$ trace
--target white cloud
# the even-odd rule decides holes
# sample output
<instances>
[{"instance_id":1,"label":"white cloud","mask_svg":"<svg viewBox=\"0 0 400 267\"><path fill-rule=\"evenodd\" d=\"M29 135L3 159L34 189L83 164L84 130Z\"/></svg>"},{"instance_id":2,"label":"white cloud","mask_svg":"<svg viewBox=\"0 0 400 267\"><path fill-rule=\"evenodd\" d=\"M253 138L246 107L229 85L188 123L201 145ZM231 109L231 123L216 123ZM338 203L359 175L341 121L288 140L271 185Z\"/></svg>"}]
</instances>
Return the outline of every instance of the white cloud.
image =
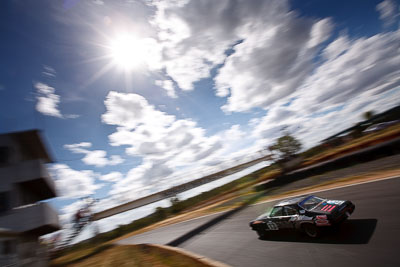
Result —
<instances>
[{"instance_id":1,"label":"white cloud","mask_svg":"<svg viewBox=\"0 0 400 267\"><path fill-rule=\"evenodd\" d=\"M97 176L93 171L89 170L83 170L79 171L71 168L65 164L53 164L50 169L53 177L55 181L57 190L62 198L77 198L87 196L92 194L102 186L94 183Z\"/></svg>"},{"instance_id":2,"label":"white cloud","mask_svg":"<svg viewBox=\"0 0 400 267\"><path fill-rule=\"evenodd\" d=\"M130 155L142 158L142 163L128 172L123 179L119 179L113 186L110 195L117 195L126 199L136 198L189 181L231 166L240 162L248 161L260 148L254 145L255 139L238 125L233 126L212 136L206 136L205 130L197 126L196 122L189 120L178 120L173 116L157 110L139 95L110 92L105 101L107 111L103 116L109 124L117 125L116 131L109 136L110 144L116 146L127 146L126 152ZM130 114L128 110L124 112L122 107L129 109L133 107L137 112L128 116L123 120L119 120L117 114ZM154 124L154 120L164 120L163 124ZM134 106L140 103L140 109ZM130 99L132 103L128 103L127 99Z\"/></svg>"},{"instance_id":3,"label":"white cloud","mask_svg":"<svg viewBox=\"0 0 400 267\"><path fill-rule=\"evenodd\" d=\"M326 61L317 68L313 74L309 76L302 86L296 92L297 97L292 104L298 112L309 114L322 111L351 100L361 95L368 97L393 89L400 85L400 55L398 52L400 48L400 31L378 34L368 38L362 38L349 41L347 37L342 36L327 46L323 52Z\"/></svg>"},{"instance_id":4,"label":"white cloud","mask_svg":"<svg viewBox=\"0 0 400 267\"><path fill-rule=\"evenodd\" d=\"M62 117L62 116L57 107L59 102L59 96L54 94L52 94L44 97L42 96L37 97L38 103L37 101L36 110L45 115L57 117Z\"/></svg>"},{"instance_id":5,"label":"white cloud","mask_svg":"<svg viewBox=\"0 0 400 267\"><path fill-rule=\"evenodd\" d=\"M329 33L333 30L333 26L332 22L329 18L325 18L325 19L320 20L313 24L311 31L310 38L308 42L308 47L313 48L311 47L315 47L324 42L328 39L330 35Z\"/></svg>"},{"instance_id":6,"label":"white cloud","mask_svg":"<svg viewBox=\"0 0 400 267\"><path fill-rule=\"evenodd\" d=\"M169 115L163 112L156 110L153 106L149 105L146 99L139 95L133 94L126 94L114 92L110 92L105 102L107 111L102 117L105 123L119 126L116 132L109 136L112 146L128 145L132 146L127 149L128 154L137 155L142 155L150 156L162 152L167 152L169 148L177 143L184 145L186 141L193 137L185 135L185 130L194 128L195 123L191 121L176 121L174 116ZM203 129L194 129L195 134L202 135ZM179 137L176 139L170 134L175 134ZM120 118L121 114L125 116L123 119Z\"/></svg>"},{"instance_id":7,"label":"white cloud","mask_svg":"<svg viewBox=\"0 0 400 267\"><path fill-rule=\"evenodd\" d=\"M64 115L65 118L70 119L75 119L80 117L80 115L76 114L68 114Z\"/></svg>"},{"instance_id":8,"label":"white cloud","mask_svg":"<svg viewBox=\"0 0 400 267\"><path fill-rule=\"evenodd\" d=\"M349 41L347 37L347 36L342 35L344 36L341 36L329 44L323 51L323 55L325 59L333 60L334 59L338 56L345 52L348 49L349 45Z\"/></svg>"},{"instance_id":9,"label":"white cloud","mask_svg":"<svg viewBox=\"0 0 400 267\"><path fill-rule=\"evenodd\" d=\"M251 18L258 19L262 17L267 18L277 10L286 4L281 1L273 1L276 5L259 4L263 7L253 5L248 1L158 1L152 3L156 8L156 13L152 23L158 31L158 37L162 51L162 60L161 65L168 75L170 77L175 80L180 88L184 90L192 90L194 82L210 76L210 70L219 64L222 64L226 57L225 51L230 48L233 44L242 39L241 33L243 27L251 27Z\"/></svg>"},{"instance_id":10,"label":"white cloud","mask_svg":"<svg viewBox=\"0 0 400 267\"><path fill-rule=\"evenodd\" d=\"M156 80L155 83L158 87L159 86L167 91L167 95L172 98L177 98L177 97L173 83L171 80Z\"/></svg>"},{"instance_id":11,"label":"white cloud","mask_svg":"<svg viewBox=\"0 0 400 267\"><path fill-rule=\"evenodd\" d=\"M375 35L368 38L351 39L345 35L340 36L325 47L322 52L323 60L320 65L307 77L290 98L284 98L269 105L267 113L255 126L253 133L254 137L263 139L267 143L271 142L282 134L282 129L286 129L302 140L306 147L310 147L328 136L350 127L362 119L362 113L369 110L381 112L399 104L400 68L400 56L398 52L400 48L400 31L396 31Z\"/></svg>"},{"instance_id":12,"label":"white cloud","mask_svg":"<svg viewBox=\"0 0 400 267\"><path fill-rule=\"evenodd\" d=\"M223 140L229 140L236 141L242 139L245 135L245 133L240 129L240 125L237 124L232 126L229 129L223 132L222 137Z\"/></svg>"},{"instance_id":13,"label":"white cloud","mask_svg":"<svg viewBox=\"0 0 400 267\"><path fill-rule=\"evenodd\" d=\"M89 150L83 149L85 148L89 148L93 145L89 142L80 142L82 143L72 144L68 144L64 145L64 148L69 150L74 153L85 153Z\"/></svg>"},{"instance_id":14,"label":"white cloud","mask_svg":"<svg viewBox=\"0 0 400 267\"><path fill-rule=\"evenodd\" d=\"M111 156L108 162L109 165L118 165L126 161L118 155L111 155Z\"/></svg>"},{"instance_id":15,"label":"white cloud","mask_svg":"<svg viewBox=\"0 0 400 267\"><path fill-rule=\"evenodd\" d=\"M260 147L266 147L270 144L277 138L281 136L284 130L291 133L302 141L304 148L308 148L317 144L322 140L340 131L350 127L363 119L362 114L367 111L382 112L400 104L400 89L392 89L388 94L370 95L368 91L343 102L339 105L333 106L333 108L320 113L305 113L295 110L296 106L275 106L268 111L267 115L263 117L255 127L253 133L256 138L265 143ZM282 120L274 115L279 114L282 109L288 109L287 117L282 117Z\"/></svg>"},{"instance_id":16,"label":"white cloud","mask_svg":"<svg viewBox=\"0 0 400 267\"><path fill-rule=\"evenodd\" d=\"M318 32L317 36L312 39L309 37L312 33L315 25L323 24L319 21L314 25L309 21L297 18L293 16L286 16L284 20L278 20L265 31L265 27L261 28L257 31L253 31L244 41L235 47L236 52L227 58L225 64L220 70L216 78L217 95L221 96L228 97L227 105L223 106L223 110L228 112L235 111L246 111L256 107L267 108L273 103L289 96L298 88L310 72L312 68L312 60L315 55L316 50L315 46L326 38L329 32ZM330 23L324 20L323 26ZM327 29L330 27L325 26L320 28Z\"/></svg>"},{"instance_id":17,"label":"white cloud","mask_svg":"<svg viewBox=\"0 0 400 267\"><path fill-rule=\"evenodd\" d=\"M56 76L56 72L55 69L50 66L46 65L44 65L43 68L42 74L45 76L53 78Z\"/></svg>"},{"instance_id":18,"label":"white cloud","mask_svg":"<svg viewBox=\"0 0 400 267\"><path fill-rule=\"evenodd\" d=\"M72 222L74 218L73 217L79 209L80 209L85 206L86 203L84 199L80 199L68 205L62 207L61 210L62 213L60 217L62 225L65 227Z\"/></svg>"},{"instance_id":19,"label":"white cloud","mask_svg":"<svg viewBox=\"0 0 400 267\"><path fill-rule=\"evenodd\" d=\"M330 19L315 21L297 16L296 12L290 11L287 1L213 1L178 1L170 2L158 1L152 4L156 7L156 13L152 22L158 31L158 37L163 57L161 64L167 75L174 80L182 90L192 90L194 82L210 76L210 70L224 63L215 79L217 96L228 97L228 102L224 107L224 111L245 111L255 107L265 108L271 103L292 93L297 88L312 69L312 60L318 45L328 39L332 26ZM229 57L225 54L233 45L235 49Z\"/></svg>"},{"instance_id":20,"label":"white cloud","mask_svg":"<svg viewBox=\"0 0 400 267\"><path fill-rule=\"evenodd\" d=\"M119 172L111 172L105 175L100 176L99 179L104 180L102 181L112 182L116 182L122 179L123 177L123 175Z\"/></svg>"},{"instance_id":21,"label":"white cloud","mask_svg":"<svg viewBox=\"0 0 400 267\"><path fill-rule=\"evenodd\" d=\"M211 156L222 148L221 140L217 136L207 137L205 134L205 130L197 126L195 122L190 120L178 120L173 116L160 111L148 103L146 99L139 95L110 92L105 101L107 111L102 116L103 122L113 125L117 125L116 131L109 136L110 144L114 146L127 146L126 151L129 155L137 156L143 158L143 163L130 171L125 178L121 180L113 187L112 194L135 190L145 192L144 188L149 185L153 185L152 190L157 190L164 186L171 187L171 178L177 169L183 170L194 166L203 164ZM168 181L166 185L162 185L161 181ZM124 119L119 118L123 113Z\"/></svg>"},{"instance_id":22,"label":"white cloud","mask_svg":"<svg viewBox=\"0 0 400 267\"><path fill-rule=\"evenodd\" d=\"M384 0L376 6L376 10L379 12L379 16L380 18L384 23L386 27L390 26L394 24L398 15L398 8L396 4L393 0Z\"/></svg>"},{"instance_id":23,"label":"white cloud","mask_svg":"<svg viewBox=\"0 0 400 267\"><path fill-rule=\"evenodd\" d=\"M139 125L144 124L153 128L158 129L162 128L166 125L170 124L174 119L174 117L157 110L152 106L148 105L147 100L141 96L136 94L126 94L110 91L104 103L107 109L106 113L102 115L102 121L107 124L122 126L128 129L133 129Z\"/></svg>"},{"instance_id":24,"label":"white cloud","mask_svg":"<svg viewBox=\"0 0 400 267\"><path fill-rule=\"evenodd\" d=\"M92 146L92 144L88 142L80 142L82 143L74 144L68 144L64 145L64 148L69 150L74 153L78 153L85 154L85 155L82 159L83 162L88 165L92 165L98 167L103 167L109 165L117 165L123 163L125 160L118 155L113 155L109 158L107 158L107 152L103 150L91 150L85 149Z\"/></svg>"},{"instance_id":25,"label":"white cloud","mask_svg":"<svg viewBox=\"0 0 400 267\"><path fill-rule=\"evenodd\" d=\"M161 65L167 76L174 80L182 90L192 90L195 82L210 76L210 70L222 64L215 78L216 95L227 98L227 103L221 108L227 112L241 112L250 110L255 107L267 109L303 92L302 88L311 83L318 84L317 89L310 93L311 97L321 95L317 106L321 107L320 102L325 102L323 98L334 98L338 100L334 105L347 95L360 90L357 86L374 87L384 79L377 78L377 82L373 82L380 69L382 76L389 78L389 82L384 82L390 89L396 82L396 74L393 73L396 56L390 62L389 58L397 51L398 33L381 34L365 39L351 40L343 34L322 51L322 66L316 66L314 60L323 43L327 41L334 26L330 18L316 20L298 16L296 12L291 10L287 1L177 1L169 2L161 1L151 2L156 11L152 24L157 30L158 39L162 54ZM377 6L382 18L387 20L396 16L394 1L385 1ZM297 103L306 100L303 105L315 111L319 110L316 106L310 105L311 100L299 97ZM367 83L355 82L351 75ZM384 43L389 45L385 56ZM324 87L333 87L326 91ZM225 52L231 49L228 56ZM390 69L387 76L386 68ZM164 85L159 80L158 85Z\"/></svg>"},{"instance_id":26,"label":"white cloud","mask_svg":"<svg viewBox=\"0 0 400 267\"><path fill-rule=\"evenodd\" d=\"M85 164L89 165L93 165L99 167L101 167L107 165L108 161L108 160L106 157L107 154L106 151L102 150L95 150L93 151L88 151L82 160Z\"/></svg>"},{"instance_id":27,"label":"white cloud","mask_svg":"<svg viewBox=\"0 0 400 267\"><path fill-rule=\"evenodd\" d=\"M63 237L59 241L65 240L68 236L74 232L73 226L75 218L75 214L82 208L86 208L89 203L88 201L94 200L90 198L81 198L67 205L66 205L61 208L61 214L59 214L60 224L61 222L62 230L55 232ZM88 226L80 234L77 238L73 240L74 243L80 240L86 239L91 237L93 233L92 231L88 231ZM96 206L91 206L90 209L92 212L96 210ZM101 201L103 205L105 202L110 202L110 200L105 201ZM119 224L114 224L113 227L114 228ZM51 235L48 235L51 239Z\"/></svg>"},{"instance_id":28,"label":"white cloud","mask_svg":"<svg viewBox=\"0 0 400 267\"><path fill-rule=\"evenodd\" d=\"M44 115L68 119L74 119L80 117L80 115L74 114L68 114L62 115L59 109L60 96L55 93L55 88L44 83L40 82L35 82L34 86L37 92L36 100L37 98L36 110ZM56 71L51 67L44 64L42 73L44 76L52 78L56 77Z\"/></svg>"},{"instance_id":29,"label":"white cloud","mask_svg":"<svg viewBox=\"0 0 400 267\"><path fill-rule=\"evenodd\" d=\"M38 93L46 95L50 94L54 94L55 90L54 88L43 83L42 83L39 82L34 85L37 90Z\"/></svg>"},{"instance_id":30,"label":"white cloud","mask_svg":"<svg viewBox=\"0 0 400 267\"><path fill-rule=\"evenodd\" d=\"M38 101L36 105L36 110L41 113L45 115L57 117L61 118L63 117L58 109L58 105L60 101L60 96L55 94L55 89L52 87L46 84L39 82L34 84L34 86L37 90L38 95L37 98Z\"/></svg>"},{"instance_id":31,"label":"white cloud","mask_svg":"<svg viewBox=\"0 0 400 267\"><path fill-rule=\"evenodd\" d=\"M160 186L156 184L158 178L160 181L161 179L169 176L172 172L168 167L161 163L157 164L147 160L142 164L130 170L124 179L121 179L115 184L110 192L111 195L117 195L128 200L139 198L146 195L150 194L151 190L156 191L160 190Z\"/></svg>"},{"instance_id":32,"label":"white cloud","mask_svg":"<svg viewBox=\"0 0 400 267\"><path fill-rule=\"evenodd\" d=\"M104 1L100 0L93 0L93 3L97 5L104 5Z\"/></svg>"}]
</instances>

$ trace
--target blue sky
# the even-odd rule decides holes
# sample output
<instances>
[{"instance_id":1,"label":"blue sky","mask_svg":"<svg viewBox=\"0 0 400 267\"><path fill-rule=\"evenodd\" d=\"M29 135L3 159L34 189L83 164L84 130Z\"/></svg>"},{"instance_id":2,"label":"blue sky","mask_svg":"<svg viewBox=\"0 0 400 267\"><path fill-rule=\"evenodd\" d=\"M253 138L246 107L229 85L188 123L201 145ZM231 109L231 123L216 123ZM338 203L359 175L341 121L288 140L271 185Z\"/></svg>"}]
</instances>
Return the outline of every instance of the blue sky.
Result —
<instances>
[{"instance_id":1,"label":"blue sky","mask_svg":"<svg viewBox=\"0 0 400 267\"><path fill-rule=\"evenodd\" d=\"M306 149L328 136L359 121L363 112L370 110L380 112L399 104L400 62L399 2L394 0L376 1L277 1L273 0L257 1L121 1L13 1L0 2L0 132L38 128L42 130L49 148L57 162L48 166L59 190L59 197L50 202L59 209L63 223L68 222L73 211L81 204L80 197L89 195L102 199L95 209L100 210L187 181L246 160L279 137L284 127L302 141ZM153 207L99 223L102 231L151 212Z\"/></svg>"}]
</instances>

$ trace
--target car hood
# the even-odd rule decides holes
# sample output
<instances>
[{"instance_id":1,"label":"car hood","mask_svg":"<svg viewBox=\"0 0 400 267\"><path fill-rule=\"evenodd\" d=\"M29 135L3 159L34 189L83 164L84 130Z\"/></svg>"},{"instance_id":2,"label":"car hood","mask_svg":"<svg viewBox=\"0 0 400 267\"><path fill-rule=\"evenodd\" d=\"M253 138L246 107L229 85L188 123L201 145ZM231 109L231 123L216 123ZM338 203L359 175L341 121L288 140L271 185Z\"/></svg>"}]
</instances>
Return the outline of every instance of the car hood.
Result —
<instances>
[{"instance_id":1,"label":"car hood","mask_svg":"<svg viewBox=\"0 0 400 267\"><path fill-rule=\"evenodd\" d=\"M267 212L257 217L255 220L261 220L265 219L269 217L269 212Z\"/></svg>"}]
</instances>

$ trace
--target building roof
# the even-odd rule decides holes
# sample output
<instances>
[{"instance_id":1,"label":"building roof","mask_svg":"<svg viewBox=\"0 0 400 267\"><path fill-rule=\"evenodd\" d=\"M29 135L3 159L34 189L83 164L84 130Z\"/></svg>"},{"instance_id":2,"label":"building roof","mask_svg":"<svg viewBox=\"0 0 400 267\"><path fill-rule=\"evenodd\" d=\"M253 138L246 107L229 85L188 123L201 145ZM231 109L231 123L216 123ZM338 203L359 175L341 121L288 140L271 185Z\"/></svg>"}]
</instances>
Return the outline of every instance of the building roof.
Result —
<instances>
[{"instance_id":1,"label":"building roof","mask_svg":"<svg viewBox=\"0 0 400 267\"><path fill-rule=\"evenodd\" d=\"M49 152L46 148L46 146L41 135L41 131L34 129L35 130L30 130L18 132L4 133L0 134L0 135L4 135L11 136L17 143L21 144L25 152L29 154L33 158L42 159L46 163L52 163L54 162Z\"/></svg>"}]
</instances>

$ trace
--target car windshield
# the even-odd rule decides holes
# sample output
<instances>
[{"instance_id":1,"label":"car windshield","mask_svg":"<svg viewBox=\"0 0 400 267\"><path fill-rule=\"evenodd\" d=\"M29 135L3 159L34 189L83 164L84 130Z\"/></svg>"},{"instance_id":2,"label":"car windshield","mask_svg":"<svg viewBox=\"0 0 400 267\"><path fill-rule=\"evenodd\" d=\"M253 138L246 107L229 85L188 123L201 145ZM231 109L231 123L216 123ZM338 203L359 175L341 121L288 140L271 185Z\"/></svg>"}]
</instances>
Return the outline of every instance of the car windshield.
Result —
<instances>
[{"instance_id":1,"label":"car windshield","mask_svg":"<svg viewBox=\"0 0 400 267\"><path fill-rule=\"evenodd\" d=\"M320 198L315 196L311 196L300 203L299 205L303 208L307 210L309 210L313 208L324 200Z\"/></svg>"}]
</instances>

